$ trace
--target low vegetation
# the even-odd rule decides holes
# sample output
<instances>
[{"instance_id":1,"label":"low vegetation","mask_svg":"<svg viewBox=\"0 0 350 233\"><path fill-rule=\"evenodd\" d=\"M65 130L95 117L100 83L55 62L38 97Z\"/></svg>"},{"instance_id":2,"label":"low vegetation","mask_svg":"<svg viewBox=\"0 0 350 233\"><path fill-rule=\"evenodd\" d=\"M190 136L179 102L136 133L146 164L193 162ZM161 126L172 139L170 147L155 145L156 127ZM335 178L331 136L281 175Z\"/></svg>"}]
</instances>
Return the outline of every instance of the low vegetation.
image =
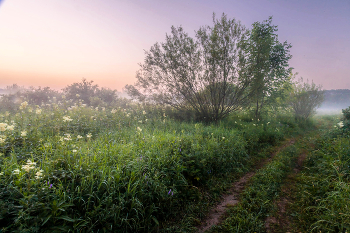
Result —
<instances>
[{"instance_id":1,"label":"low vegetation","mask_svg":"<svg viewBox=\"0 0 350 233\"><path fill-rule=\"evenodd\" d=\"M350 108L343 110L344 115L343 120L334 125L333 130L324 134L316 140L315 150L310 151L306 164L306 168L300 177L298 177L298 183L294 198L295 202L292 206L296 230L310 232L346 232L350 231L349 210L350 203L349 174L350 159L349 161L350 149L349 131Z\"/></svg>"},{"instance_id":2,"label":"low vegetation","mask_svg":"<svg viewBox=\"0 0 350 233\"><path fill-rule=\"evenodd\" d=\"M25 101L20 104L17 110L12 112L6 111L1 114L0 127L1 134L0 221L3 231L39 232L68 231L94 231L147 232L159 230L173 231L182 227L173 223L179 220L179 216L186 218L185 213L191 213L199 219L202 214L200 210L209 208L212 202L218 198L225 188L225 179L237 177L247 171L258 157L257 152L274 145L284 138L286 134L302 132L292 117L282 116L275 120L255 122L245 114L233 116L218 124L212 125L180 122L169 119L164 110L153 106L128 103L127 108L117 107L112 109L86 106L80 101L74 102L63 97L61 101L51 97L51 103L40 106L30 105ZM194 227L194 220L186 219L189 228Z\"/></svg>"},{"instance_id":3,"label":"low vegetation","mask_svg":"<svg viewBox=\"0 0 350 233\"><path fill-rule=\"evenodd\" d=\"M278 41L277 26L272 25L272 19L254 23L251 30L223 14L220 20L213 16L214 25L201 27L196 33L196 39L189 37L181 27L174 28L164 43L156 43L146 54L145 62L138 73L136 86L126 86L127 91L138 101L117 97L117 91L99 87L87 80L69 85L60 92L47 88L25 88L14 85L7 88L6 93L0 97L0 232L196 232L210 210L239 177L252 170L265 158L269 157L273 148L287 138L305 135L318 127L324 136L320 137L307 160L307 167L301 175L293 209L295 228L304 231L343 232L349 230L349 191L348 187L350 108L344 110L342 122L332 117L318 121L312 117L323 98L321 87L305 83L293 84L293 75L288 64L290 44ZM265 218L274 213L274 201L278 197L285 178L291 170L302 146L298 144L285 148L255 174L241 193L240 202L229 209L221 224L212 228L211 232L265 232ZM332 122L332 130L325 129L325 122Z\"/></svg>"}]
</instances>

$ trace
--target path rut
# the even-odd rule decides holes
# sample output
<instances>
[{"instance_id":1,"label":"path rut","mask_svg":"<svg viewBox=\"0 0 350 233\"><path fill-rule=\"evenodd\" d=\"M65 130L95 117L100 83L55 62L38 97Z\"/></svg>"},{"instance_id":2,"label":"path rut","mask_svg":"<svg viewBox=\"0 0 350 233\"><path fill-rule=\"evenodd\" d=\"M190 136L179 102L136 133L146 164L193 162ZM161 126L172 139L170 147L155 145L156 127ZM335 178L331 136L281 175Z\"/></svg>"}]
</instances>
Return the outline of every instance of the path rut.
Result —
<instances>
[{"instance_id":1,"label":"path rut","mask_svg":"<svg viewBox=\"0 0 350 233\"><path fill-rule=\"evenodd\" d=\"M278 152L287 147L295 143L295 139L288 139L284 144L279 147L272 153L270 157L265 159L257 165L255 171L249 172L239 179L237 182L233 183L232 187L229 191L228 194L224 195L222 201L209 211L209 213L207 217L198 228L199 232L202 233L206 231L211 228L211 227L220 223L226 211L229 206L233 206L239 203L239 195L244 189L249 180L255 175L256 171L264 166L269 163Z\"/></svg>"}]
</instances>

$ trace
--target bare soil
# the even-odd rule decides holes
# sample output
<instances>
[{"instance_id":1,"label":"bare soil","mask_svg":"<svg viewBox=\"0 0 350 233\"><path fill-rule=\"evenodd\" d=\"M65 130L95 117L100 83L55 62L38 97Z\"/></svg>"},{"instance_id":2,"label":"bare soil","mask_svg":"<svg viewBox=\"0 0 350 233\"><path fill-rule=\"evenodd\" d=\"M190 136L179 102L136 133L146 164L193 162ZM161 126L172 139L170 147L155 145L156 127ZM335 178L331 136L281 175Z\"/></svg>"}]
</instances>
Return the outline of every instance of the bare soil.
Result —
<instances>
[{"instance_id":1,"label":"bare soil","mask_svg":"<svg viewBox=\"0 0 350 233\"><path fill-rule=\"evenodd\" d=\"M237 182L233 183L232 188L228 192L228 194L224 195L221 202L216 205L215 207L210 210L207 217L198 228L200 233L205 232L213 226L219 224L224 216L228 207L236 205L239 201L239 195L244 189L246 185L249 181L255 174L257 170L261 168L270 162L277 153L283 149L295 143L295 139L290 139L280 146L273 152L269 158L264 159L256 166L255 171L249 172L239 179Z\"/></svg>"}]
</instances>

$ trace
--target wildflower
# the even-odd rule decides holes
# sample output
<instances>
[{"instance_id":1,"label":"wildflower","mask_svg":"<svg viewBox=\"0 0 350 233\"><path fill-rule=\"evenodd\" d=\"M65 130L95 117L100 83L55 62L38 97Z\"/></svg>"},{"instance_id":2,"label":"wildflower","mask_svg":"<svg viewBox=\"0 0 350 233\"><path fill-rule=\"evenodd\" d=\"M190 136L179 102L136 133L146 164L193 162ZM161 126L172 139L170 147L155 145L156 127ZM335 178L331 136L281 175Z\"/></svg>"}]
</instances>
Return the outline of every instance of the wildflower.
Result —
<instances>
[{"instance_id":1,"label":"wildflower","mask_svg":"<svg viewBox=\"0 0 350 233\"><path fill-rule=\"evenodd\" d=\"M92 136L92 134L90 133L86 135L87 138L91 138Z\"/></svg>"},{"instance_id":2,"label":"wildflower","mask_svg":"<svg viewBox=\"0 0 350 233\"><path fill-rule=\"evenodd\" d=\"M26 137L27 133L27 131L21 131L21 137Z\"/></svg>"},{"instance_id":3,"label":"wildflower","mask_svg":"<svg viewBox=\"0 0 350 233\"><path fill-rule=\"evenodd\" d=\"M53 186L53 184L50 184L49 188L50 190Z\"/></svg>"},{"instance_id":4,"label":"wildflower","mask_svg":"<svg viewBox=\"0 0 350 233\"><path fill-rule=\"evenodd\" d=\"M70 134L65 134L66 137L64 137L64 140L70 141L71 139L72 141L71 136Z\"/></svg>"},{"instance_id":5,"label":"wildflower","mask_svg":"<svg viewBox=\"0 0 350 233\"><path fill-rule=\"evenodd\" d=\"M63 122L67 122L68 121L69 122L73 120L73 119L70 118L70 116L64 116L63 118Z\"/></svg>"},{"instance_id":6,"label":"wildflower","mask_svg":"<svg viewBox=\"0 0 350 233\"><path fill-rule=\"evenodd\" d=\"M222 140L225 140L225 137L222 137Z\"/></svg>"},{"instance_id":7,"label":"wildflower","mask_svg":"<svg viewBox=\"0 0 350 233\"><path fill-rule=\"evenodd\" d=\"M4 143L6 140L6 136L4 135L0 135L0 144Z\"/></svg>"},{"instance_id":8,"label":"wildflower","mask_svg":"<svg viewBox=\"0 0 350 233\"><path fill-rule=\"evenodd\" d=\"M79 98L81 96L78 94L76 94L76 97Z\"/></svg>"},{"instance_id":9,"label":"wildflower","mask_svg":"<svg viewBox=\"0 0 350 233\"><path fill-rule=\"evenodd\" d=\"M28 112L32 112L34 110L32 108L28 108Z\"/></svg>"},{"instance_id":10,"label":"wildflower","mask_svg":"<svg viewBox=\"0 0 350 233\"><path fill-rule=\"evenodd\" d=\"M112 109L111 112L113 114L117 112L117 110L116 109Z\"/></svg>"},{"instance_id":11,"label":"wildflower","mask_svg":"<svg viewBox=\"0 0 350 233\"><path fill-rule=\"evenodd\" d=\"M20 170L19 169L15 169L13 172L14 175L18 175L20 172Z\"/></svg>"},{"instance_id":12,"label":"wildflower","mask_svg":"<svg viewBox=\"0 0 350 233\"><path fill-rule=\"evenodd\" d=\"M39 170L38 172L36 172L35 176L36 174L35 178L38 179L42 178L43 172L43 170Z\"/></svg>"},{"instance_id":13,"label":"wildflower","mask_svg":"<svg viewBox=\"0 0 350 233\"><path fill-rule=\"evenodd\" d=\"M142 124L142 120L138 121L138 122Z\"/></svg>"},{"instance_id":14,"label":"wildflower","mask_svg":"<svg viewBox=\"0 0 350 233\"><path fill-rule=\"evenodd\" d=\"M32 161L28 159L27 161L27 165L34 165L35 167L36 163L37 162L32 162Z\"/></svg>"},{"instance_id":15,"label":"wildflower","mask_svg":"<svg viewBox=\"0 0 350 233\"><path fill-rule=\"evenodd\" d=\"M139 127L137 127L137 131L142 132L142 129Z\"/></svg>"},{"instance_id":16,"label":"wildflower","mask_svg":"<svg viewBox=\"0 0 350 233\"><path fill-rule=\"evenodd\" d=\"M169 196L171 194L173 197L173 191L170 189L168 193Z\"/></svg>"},{"instance_id":17,"label":"wildflower","mask_svg":"<svg viewBox=\"0 0 350 233\"><path fill-rule=\"evenodd\" d=\"M28 102L26 101L22 103L21 104L20 109L24 109L28 106Z\"/></svg>"},{"instance_id":18,"label":"wildflower","mask_svg":"<svg viewBox=\"0 0 350 233\"><path fill-rule=\"evenodd\" d=\"M79 139L83 138L80 134L79 136L78 134L77 139Z\"/></svg>"},{"instance_id":19,"label":"wildflower","mask_svg":"<svg viewBox=\"0 0 350 233\"><path fill-rule=\"evenodd\" d=\"M42 109L36 109L36 114L40 115L42 111Z\"/></svg>"},{"instance_id":20,"label":"wildflower","mask_svg":"<svg viewBox=\"0 0 350 233\"><path fill-rule=\"evenodd\" d=\"M143 111L144 116L146 113L146 111Z\"/></svg>"},{"instance_id":21,"label":"wildflower","mask_svg":"<svg viewBox=\"0 0 350 233\"><path fill-rule=\"evenodd\" d=\"M7 123L0 123L0 131L6 131L7 125Z\"/></svg>"},{"instance_id":22,"label":"wildflower","mask_svg":"<svg viewBox=\"0 0 350 233\"><path fill-rule=\"evenodd\" d=\"M336 124L341 128L344 126L343 121L340 121L340 122Z\"/></svg>"},{"instance_id":23,"label":"wildflower","mask_svg":"<svg viewBox=\"0 0 350 233\"><path fill-rule=\"evenodd\" d=\"M269 122L268 122L267 125L271 123Z\"/></svg>"},{"instance_id":24,"label":"wildflower","mask_svg":"<svg viewBox=\"0 0 350 233\"><path fill-rule=\"evenodd\" d=\"M78 151L75 149L71 151L74 153L76 153Z\"/></svg>"},{"instance_id":25,"label":"wildflower","mask_svg":"<svg viewBox=\"0 0 350 233\"><path fill-rule=\"evenodd\" d=\"M6 129L9 130L13 131L15 126L16 125L8 125Z\"/></svg>"},{"instance_id":26,"label":"wildflower","mask_svg":"<svg viewBox=\"0 0 350 233\"><path fill-rule=\"evenodd\" d=\"M0 175L1 176L5 173L3 172L1 172Z\"/></svg>"},{"instance_id":27,"label":"wildflower","mask_svg":"<svg viewBox=\"0 0 350 233\"><path fill-rule=\"evenodd\" d=\"M145 119L145 122L149 121L147 120L149 119Z\"/></svg>"}]
</instances>

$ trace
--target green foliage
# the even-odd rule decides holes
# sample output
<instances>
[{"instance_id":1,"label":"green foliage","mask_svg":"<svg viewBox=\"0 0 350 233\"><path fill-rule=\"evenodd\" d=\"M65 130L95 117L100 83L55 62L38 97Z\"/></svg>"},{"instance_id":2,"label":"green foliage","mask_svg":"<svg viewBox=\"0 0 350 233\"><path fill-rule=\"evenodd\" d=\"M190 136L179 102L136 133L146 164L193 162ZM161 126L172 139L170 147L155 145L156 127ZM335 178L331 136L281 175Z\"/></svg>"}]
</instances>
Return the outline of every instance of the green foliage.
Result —
<instances>
[{"instance_id":1,"label":"green foliage","mask_svg":"<svg viewBox=\"0 0 350 233\"><path fill-rule=\"evenodd\" d=\"M173 232L180 228L192 229L195 224L195 219L203 215L203 209L208 209L212 201L217 199L224 190L223 185L229 176L234 177L247 171L257 158L257 152L283 139L284 132L290 132L287 124L275 121L254 123L244 116L236 116L215 125L184 123L173 121L160 106L132 104L127 102L121 104L126 108L94 108L86 106L79 101L74 106L72 100L63 100L40 107L21 103L14 113L4 112L0 114L0 224L5 232L59 232L66 231L97 232L98 230L108 232L154 232L159 230ZM184 225L174 225L174 220Z\"/></svg>"},{"instance_id":2,"label":"green foliage","mask_svg":"<svg viewBox=\"0 0 350 233\"><path fill-rule=\"evenodd\" d=\"M322 104L324 98L323 95L323 91L321 90L321 86L317 86L312 80L311 84L305 81L304 83L302 79L296 83L294 89L291 93L290 100L290 104L294 112L296 119L301 120L305 120L315 114L316 108Z\"/></svg>"},{"instance_id":3,"label":"green foliage","mask_svg":"<svg viewBox=\"0 0 350 233\"><path fill-rule=\"evenodd\" d=\"M349 168L350 164L349 156L350 152L350 141L348 136L344 135L339 135L335 137L331 137L327 134L317 140L315 149L309 153L306 166L307 168L298 179L297 191L295 195L296 202L293 205L294 212L293 215L299 231L312 232L348 232L350 228L349 214L350 210ZM339 132L339 129L334 130Z\"/></svg>"},{"instance_id":4,"label":"green foliage","mask_svg":"<svg viewBox=\"0 0 350 233\"><path fill-rule=\"evenodd\" d=\"M255 110L254 114L256 119L261 118L261 112L264 107L275 102L278 97L283 97L283 89L285 89L289 81L289 77L291 72L291 68L289 68L288 62L292 57L289 53L291 45L286 42L281 43L278 39L278 35L275 33L278 31L277 26L272 25L272 17L269 17L269 19L262 22L255 22L248 39L244 42L244 47L248 55L247 62L247 71L252 78L252 82L250 86L250 90L252 94L253 101L252 102Z\"/></svg>"},{"instance_id":5,"label":"green foliage","mask_svg":"<svg viewBox=\"0 0 350 233\"><path fill-rule=\"evenodd\" d=\"M342 121L343 126L344 127L342 127L344 131L349 132L350 132L350 107L347 108L342 110L343 116L343 123Z\"/></svg>"},{"instance_id":6,"label":"green foliage","mask_svg":"<svg viewBox=\"0 0 350 233\"><path fill-rule=\"evenodd\" d=\"M245 52L242 50L241 43L247 36L247 32L244 26L234 19L228 19L224 13L220 19L215 18L215 13L213 19L213 26L203 26L196 33L195 39L189 36L182 27L171 27L171 34L167 35L165 42L154 44L146 54L145 61L137 75L137 82L135 86L127 85L126 88L131 96L140 100L170 105L176 108L180 111L194 111L196 119L205 122L216 122L228 116L230 112L235 111L248 100L249 94L247 90L251 78L245 74Z\"/></svg>"},{"instance_id":7,"label":"green foliage","mask_svg":"<svg viewBox=\"0 0 350 233\"><path fill-rule=\"evenodd\" d=\"M82 82L69 85L63 89L63 93L64 93L66 98L69 99L73 100L73 102L77 102L82 100L84 103L90 106L99 107L105 107L109 105L114 101L117 99L116 90L114 90L103 88L99 88L98 85L93 85L93 81L88 81L84 78L83 77Z\"/></svg>"},{"instance_id":8,"label":"green foliage","mask_svg":"<svg viewBox=\"0 0 350 233\"><path fill-rule=\"evenodd\" d=\"M291 146L276 155L272 162L268 164L257 172L256 174L252 179L249 186L243 192L240 197L240 203L230 208L227 214L228 218L221 224L212 228L211 232L265 232L265 219L272 211L274 206L273 201L278 197L282 183L284 178L291 169L293 162L299 153L295 146Z\"/></svg>"}]
</instances>

